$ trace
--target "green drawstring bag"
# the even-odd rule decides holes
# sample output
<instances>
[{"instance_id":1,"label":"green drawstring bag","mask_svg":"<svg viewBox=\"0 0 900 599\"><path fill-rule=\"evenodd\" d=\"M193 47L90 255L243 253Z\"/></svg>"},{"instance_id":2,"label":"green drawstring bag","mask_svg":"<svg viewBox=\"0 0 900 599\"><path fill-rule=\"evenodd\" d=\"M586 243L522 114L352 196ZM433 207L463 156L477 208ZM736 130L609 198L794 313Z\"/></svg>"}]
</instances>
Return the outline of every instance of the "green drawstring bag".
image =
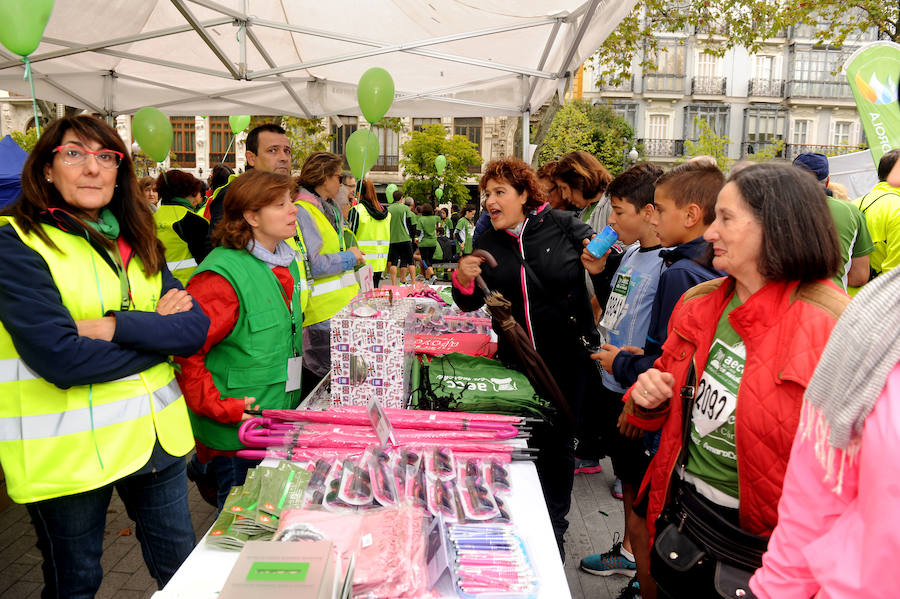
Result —
<instances>
[{"instance_id":1,"label":"green drawstring bag","mask_svg":"<svg viewBox=\"0 0 900 599\"><path fill-rule=\"evenodd\" d=\"M537 395L527 377L521 372L506 367L500 361L458 353L451 353L435 357L429 362L425 357L412 377L412 405L420 409L505 414L546 419L552 414L551 405Z\"/></svg>"}]
</instances>

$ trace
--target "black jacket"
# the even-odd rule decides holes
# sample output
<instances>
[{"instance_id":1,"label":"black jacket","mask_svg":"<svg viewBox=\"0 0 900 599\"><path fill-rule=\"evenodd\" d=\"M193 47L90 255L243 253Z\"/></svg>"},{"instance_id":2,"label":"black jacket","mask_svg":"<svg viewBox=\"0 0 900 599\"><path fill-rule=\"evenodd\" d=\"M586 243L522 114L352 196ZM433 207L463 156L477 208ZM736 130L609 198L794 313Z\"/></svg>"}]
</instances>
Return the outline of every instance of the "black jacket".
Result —
<instances>
[{"instance_id":1,"label":"black jacket","mask_svg":"<svg viewBox=\"0 0 900 599\"><path fill-rule=\"evenodd\" d=\"M520 238L507 231L488 230L474 242L474 248L487 250L496 258L498 266L494 269L482 264L482 277L491 290L499 291L511 302L513 316L534 341L537 350L545 360L559 383L563 387L561 365L571 366L572 359L580 360L588 356L579 338L593 330L593 320L584 279L584 268L580 261L584 240L593 234L591 228L569 212L553 210L546 206L537 213L527 216ZM453 296L458 306L465 311L475 310L484 304L483 294L477 287L472 295L465 295L454 287ZM505 360L514 362L502 333L495 325L499 339L500 356Z\"/></svg>"}]
</instances>

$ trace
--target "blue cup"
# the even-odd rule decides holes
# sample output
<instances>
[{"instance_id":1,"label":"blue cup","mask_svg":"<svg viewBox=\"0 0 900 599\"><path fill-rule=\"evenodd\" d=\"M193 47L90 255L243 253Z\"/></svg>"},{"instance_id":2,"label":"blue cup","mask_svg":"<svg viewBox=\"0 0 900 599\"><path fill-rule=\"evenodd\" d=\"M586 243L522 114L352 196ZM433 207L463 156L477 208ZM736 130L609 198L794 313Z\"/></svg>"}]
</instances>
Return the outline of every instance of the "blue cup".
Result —
<instances>
[{"instance_id":1,"label":"blue cup","mask_svg":"<svg viewBox=\"0 0 900 599\"><path fill-rule=\"evenodd\" d=\"M587 246L587 251L597 258L600 258L611 248L618 238L616 232L608 225L592 239Z\"/></svg>"}]
</instances>

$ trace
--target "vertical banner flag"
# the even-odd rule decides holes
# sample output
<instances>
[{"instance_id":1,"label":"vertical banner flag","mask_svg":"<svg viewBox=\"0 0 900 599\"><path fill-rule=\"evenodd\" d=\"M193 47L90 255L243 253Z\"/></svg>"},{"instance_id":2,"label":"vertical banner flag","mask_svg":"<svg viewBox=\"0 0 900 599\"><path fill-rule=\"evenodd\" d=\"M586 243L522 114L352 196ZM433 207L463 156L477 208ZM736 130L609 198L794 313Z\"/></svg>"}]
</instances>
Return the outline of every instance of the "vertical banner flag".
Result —
<instances>
[{"instance_id":1,"label":"vertical banner flag","mask_svg":"<svg viewBox=\"0 0 900 599\"><path fill-rule=\"evenodd\" d=\"M845 71L853 94L875 165L877 166L883 154L895 148L900 148L900 104L898 104L898 82L900 82L900 45L892 42L878 41L867 45L854 52L847 61Z\"/></svg>"}]
</instances>

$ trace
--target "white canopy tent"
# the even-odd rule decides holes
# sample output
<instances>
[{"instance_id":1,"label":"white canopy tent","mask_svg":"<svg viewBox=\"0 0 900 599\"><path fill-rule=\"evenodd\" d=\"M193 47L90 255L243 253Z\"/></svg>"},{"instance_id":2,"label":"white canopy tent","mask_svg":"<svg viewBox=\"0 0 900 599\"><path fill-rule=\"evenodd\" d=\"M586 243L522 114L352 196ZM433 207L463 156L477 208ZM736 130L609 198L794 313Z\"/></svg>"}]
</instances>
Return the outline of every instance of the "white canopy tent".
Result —
<instances>
[{"instance_id":1,"label":"white canopy tent","mask_svg":"<svg viewBox=\"0 0 900 599\"><path fill-rule=\"evenodd\" d=\"M390 71L397 95L388 116L524 116L550 98L631 10L637 0L341 0L325 1L274 0L57 0L40 45L31 56L37 97L87 109L110 118L152 105L171 115L289 114L308 118L359 114L355 84L367 69L377 65ZM31 96L21 59L0 50L0 88Z\"/></svg>"}]
</instances>

